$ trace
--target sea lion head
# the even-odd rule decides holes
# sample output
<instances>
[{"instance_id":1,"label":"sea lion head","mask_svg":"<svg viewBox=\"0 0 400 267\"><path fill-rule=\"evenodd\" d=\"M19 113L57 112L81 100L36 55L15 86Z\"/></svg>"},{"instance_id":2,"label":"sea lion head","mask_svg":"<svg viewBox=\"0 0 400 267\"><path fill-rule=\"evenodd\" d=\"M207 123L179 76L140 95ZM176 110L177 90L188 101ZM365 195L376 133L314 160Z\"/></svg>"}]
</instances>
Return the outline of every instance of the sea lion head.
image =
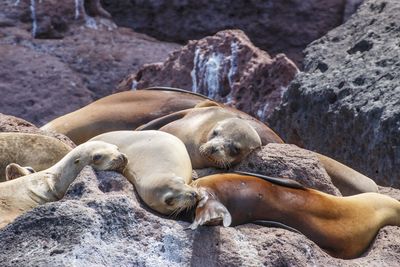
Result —
<instances>
[{"instance_id":1,"label":"sea lion head","mask_svg":"<svg viewBox=\"0 0 400 267\"><path fill-rule=\"evenodd\" d=\"M19 164L13 163L11 163L6 167L5 172L6 176L6 180L12 180L18 178L22 176L28 175L34 173L35 171L32 167L28 166L20 166Z\"/></svg>"},{"instance_id":2,"label":"sea lion head","mask_svg":"<svg viewBox=\"0 0 400 267\"><path fill-rule=\"evenodd\" d=\"M200 146L200 153L202 157L206 159L214 166L220 168L229 168L230 166L239 162L249 154L254 149L261 146L261 140L258 134L252 126L242 119L236 118L230 118L217 122L214 126L208 133L207 140L205 143Z\"/></svg>"},{"instance_id":3,"label":"sea lion head","mask_svg":"<svg viewBox=\"0 0 400 267\"><path fill-rule=\"evenodd\" d=\"M128 160L124 154L120 152L118 146L101 141L90 141L88 149L89 149L89 163L94 169L99 170L112 170L122 172L127 164Z\"/></svg>"},{"instance_id":4,"label":"sea lion head","mask_svg":"<svg viewBox=\"0 0 400 267\"><path fill-rule=\"evenodd\" d=\"M152 193L146 194L148 199L145 202L153 209L161 213L166 215L175 216L185 210L188 210L195 206L198 201L199 197L196 189L190 186L185 183L183 178L178 177L174 177L174 179L171 179L159 184L154 188Z\"/></svg>"}]
</instances>

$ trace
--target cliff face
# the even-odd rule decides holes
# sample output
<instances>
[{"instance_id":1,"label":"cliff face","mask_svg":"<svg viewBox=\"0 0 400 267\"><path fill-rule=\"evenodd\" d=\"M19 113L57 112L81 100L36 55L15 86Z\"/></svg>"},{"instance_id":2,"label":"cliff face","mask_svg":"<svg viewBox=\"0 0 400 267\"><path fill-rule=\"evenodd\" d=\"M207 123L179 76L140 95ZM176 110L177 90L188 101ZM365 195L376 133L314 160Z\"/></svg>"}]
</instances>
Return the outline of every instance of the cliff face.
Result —
<instances>
[{"instance_id":1,"label":"cliff face","mask_svg":"<svg viewBox=\"0 0 400 267\"><path fill-rule=\"evenodd\" d=\"M399 173L400 169L400 49L399 41L400 36L398 16L400 9L400 1L366 1L352 18L341 26L331 31L327 35L311 44L305 51L304 72L299 73L288 89L279 108L267 122L289 143L296 143L336 158L371 177L380 184L400 187Z\"/></svg>"}]
</instances>

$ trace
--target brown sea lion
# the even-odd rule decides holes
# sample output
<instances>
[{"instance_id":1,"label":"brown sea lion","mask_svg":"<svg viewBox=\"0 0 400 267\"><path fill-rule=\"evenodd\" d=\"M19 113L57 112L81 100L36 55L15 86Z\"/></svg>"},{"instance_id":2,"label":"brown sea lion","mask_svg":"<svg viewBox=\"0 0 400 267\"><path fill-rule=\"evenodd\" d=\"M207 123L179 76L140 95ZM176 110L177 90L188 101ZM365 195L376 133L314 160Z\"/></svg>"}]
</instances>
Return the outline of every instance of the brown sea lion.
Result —
<instances>
[{"instance_id":1,"label":"brown sea lion","mask_svg":"<svg viewBox=\"0 0 400 267\"><path fill-rule=\"evenodd\" d=\"M132 130L152 120L171 113L193 107L207 99L207 98L201 95L178 89L170 88L148 88L148 90L128 91L114 94L100 99L80 109L55 119L40 128L40 129L53 131L67 135L75 144L80 144L97 135L107 132L119 130Z\"/></svg>"},{"instance_id":2,"label":"brown sea lion","mask_svg":"<svg viewBox=\"0 0 400 267\"><path fill-rule=\"evenodd\" d=\"M95 141L85 143L73 149L57 163L48 169L20 177L16 179L0 183L0 228L13 221L16 217L29 210L41 204L58 200L62 198L69 186L84 167L88 165L92 166L95 170L115 170L122 171L127 162L126 156L119 151L117 146L99 141Z\"/></svg>"},{"instance_id":3,"label":"brown sea lion","mask_svg":"<svg viewBox=\"0 0 400 267\"><path fill-rule=\"evenodd\" d=\"M201 198L195 212L195 219L190 228L194 229L207 223L218 224L222 222L224 226L238 225L259 220L276 221L298 230L332 256L347 259L359 256L365 251L373 240L380 228L386 225L400 226L400 202L390 197L376 193L367 193L346 197L333 196L316 190L305 188L294 182L270 180L266 177L258 177L248 174L240 174L226 173L207 176L194 181L191 185L197 188Z\"/></svg>"}]
</instances>

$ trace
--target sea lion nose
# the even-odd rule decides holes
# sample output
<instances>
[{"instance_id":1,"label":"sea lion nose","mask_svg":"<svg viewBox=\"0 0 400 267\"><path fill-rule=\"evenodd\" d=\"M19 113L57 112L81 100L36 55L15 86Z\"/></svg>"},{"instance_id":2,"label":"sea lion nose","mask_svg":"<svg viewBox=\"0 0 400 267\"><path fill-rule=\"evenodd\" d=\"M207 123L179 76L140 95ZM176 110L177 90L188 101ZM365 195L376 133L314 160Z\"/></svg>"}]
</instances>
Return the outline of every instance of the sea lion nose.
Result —
<instances>
[{"instance_id":1,"label":"sea lion nose","mask_svg":"<svg viewBox=\"0 0 400 267\"><path fill-rule=\"evenodd\" d=\"M211 154L213 154L217 152L218 150L216 147L212 146L211 149Z\"/></svg>"}]
</instances>

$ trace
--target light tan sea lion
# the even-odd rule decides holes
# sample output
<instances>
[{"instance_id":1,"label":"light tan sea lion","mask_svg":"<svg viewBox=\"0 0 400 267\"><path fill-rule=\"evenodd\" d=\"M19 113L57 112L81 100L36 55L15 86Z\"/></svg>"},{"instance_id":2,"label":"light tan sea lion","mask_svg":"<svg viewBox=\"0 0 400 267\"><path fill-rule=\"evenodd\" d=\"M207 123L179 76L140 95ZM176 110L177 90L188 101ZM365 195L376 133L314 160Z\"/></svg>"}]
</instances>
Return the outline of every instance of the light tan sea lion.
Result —
<instances>
[{"instance_id":1,"label":"light tan sea lion","mask_svg":"<svg viewBox=\"0 0 400 267\"><path fill-rule=\"evenodd\" d=\"M193 168L198 168L213 167L224 168L236 163L243 159L249 153L256 148L269 143L283 143L283 141L265 124L247 115L243 115L241 111L236 111L232 108L224 107L217 103L212 104L203 102L194 108L176 112L154 120L136 129L139 130L161 130L172 134L178 137L185 143L192 161ZM335 160L321 154L315 153L330 177L333 183L340 191L344 196L368 192L378 192L378 188L375 182L371 179L343 164ZM253 132L249 130L249 124L258 133L258 139ZM226 123L228 118L236 118L234 123ZM212 142L213 139L219 142ZM214 129L219 129L215 133ZM236 151L239 147L239 153Z\"/></svg>"},{"instance_id":2,"label":"light tan sea lion","mask_svg":"<svg viewBox=\"0 0 400 267\"><path fill-rule=\"evenodd\" d=\"M80 109L55 119L42 127L40 129L53 131L67 135L75 144L80 144L99 134L119 130L132 130L152 120L174 112L194 107L194 106L207 99L206 97L182 90L171 88L150 88L147 90L129 91L113 94L98 100Z\"/></svg>"},{"instance_id":3,"label":"light tan sea lion","mask_svg":"<svg viewBox=\"0 0 400 267\"><path fill-rule=\"evenodd\" d=\"M104 141L118 146L121 151L127 155L128 163L123 174L135 187L142 200L151 208L165 215L174 215L185 209L189 208L195 205L198 199L196 191L188 185L191 181L192 169L190 159L184 144L179 139L172 135L161 131L145 131L141 132L129 131L114 131L97 136L91 139Z\"/></svg>"},{"instance_id":4,"label":"light tan sea lion","mask_svg":"<svg viewBox=\"0 0 400 267\"><path fill-rule=\"evenodd\" d=\"M380 228L386 225L400 226L400 202L390 197L376 193L367 193L346 197L337 197L315 190L301 187L293 181L289 183L285 180L277 183L267 177L263 179L247 174L240 174L226 173L208 176L196 180L191 185L197 188L201 198L196 210L195 220L190 228L195 229L198 225L223 223L224 226L236 225L253 222L259 220L275 221L282 223L299 231L314 242L332 256L346 259L358 257L366 250L375 237Z\"/></svg>"},{"instance_id":5,"label":"light tan sea lion","mask_svg":"<svg viewBox=\"0 0 400 267\"><path fill-rule=\"evenodd\" d=\"M52 167L42 171L24 176L17 179L0 183L0 227L3 227L13 221L16 217L29 210L41 204L58 200L62 198L69 186L84 167L88 165L92 166L95 170L115 170L122 171L127 162L126 157L118 150L117 146L99 141L95 141L85 143L75 148L71 151Z\"/></svg>"},{"instance_id":6,"label":"light tan sea lion","mask_svg":"<svg viewBox=\"0 0 400 267\"><path fill-rule=\"evenodd\" d=\"M21 133L14 132L10 133L5 132L0 134L0 181L6 181L5 172L6 166L11 163L16 163L23 166L29 166L38 171L46 169L50 167L56 163L68 153L72 148L56 138L37 134Z\"/></svg>"}]
</instances>

